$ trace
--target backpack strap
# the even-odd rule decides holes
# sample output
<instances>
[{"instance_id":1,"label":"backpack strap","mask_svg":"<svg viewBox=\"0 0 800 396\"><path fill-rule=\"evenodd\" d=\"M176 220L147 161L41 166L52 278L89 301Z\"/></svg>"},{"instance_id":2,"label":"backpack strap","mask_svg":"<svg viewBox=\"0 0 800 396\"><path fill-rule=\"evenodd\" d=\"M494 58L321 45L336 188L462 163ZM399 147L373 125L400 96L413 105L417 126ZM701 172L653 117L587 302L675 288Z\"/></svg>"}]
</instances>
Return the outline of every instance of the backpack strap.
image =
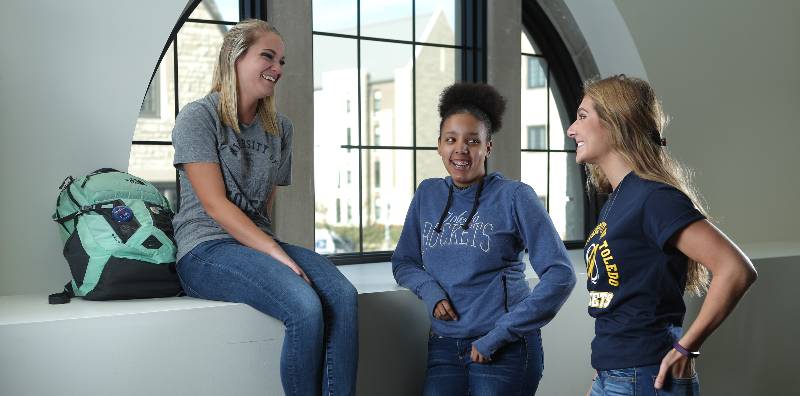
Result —
<instances>
[{"instance_id":1,"label":"backpack strap","mask_svg":"<svg viewBox=\"0 0 800 396\"><path fill-rule=\"evenodd\" d=\"M62 218L58 211L58 208L60 204L61 194L59 194L57 198L55 218L54 220L60 225L68 232L69 231L64 224L67 220L64 218ZM59 188L59 190L63 192L64 190L69 188L71 184L76 180L71 176L67 176L62 182ZM71 200L78 205L75 201L73 196L68 192ZM74 213L68 216L76 215Z\"/></svg>"},{"instance_id":2,"label":"backpack strap","mask_svg":"<svg viewBox=\"0 0 800 396\"><path fill-rule=\"evenodd\" d=\"M85 185L91 177L100 174L116 172L119 173L124 173L126 172L121 172L113 168L100 168L102 169L98 169L87 175L81 185L81 188L85 187Z\"/></svg>"},{"instance_id":3,"label":"backpack strap","mask_svg":"<svg viewBox=\"0 0 800 396\"><path fill-rule=\"evenodd\" d=\"M74 291L72 286L72 282L68 282L64 287L63 291L58 293L50 294L48 298L49 303L54 305L59 304L65 304L70 302L71 298L75 297Z\"/></svg>"},{"instance_id":4,"label":"backpack strap","mask_svg":"<svg viewBox=\"0 0 800 396\"><path fill-rule=\"evenodd\" d=\"M72 220L88 212L96 211L104 206L115 201L107 201L92 205L80 206L80 210L63 217L58 217L53 220L62 225L67 222Z\"/></svg>"},{"instance_id":5,"label":"backpack strap","mask_svg":"<svg viewBox=\"0 0 800 396\"><path fill-rule=\"evenodd\" d=\"M108 202L103 202L92 205L81 206L79 210L66 216L54 219L57 223L62 224L88 212L95 211L110 203L115 201L106 201Z\"/></svg>"}]
</instances>

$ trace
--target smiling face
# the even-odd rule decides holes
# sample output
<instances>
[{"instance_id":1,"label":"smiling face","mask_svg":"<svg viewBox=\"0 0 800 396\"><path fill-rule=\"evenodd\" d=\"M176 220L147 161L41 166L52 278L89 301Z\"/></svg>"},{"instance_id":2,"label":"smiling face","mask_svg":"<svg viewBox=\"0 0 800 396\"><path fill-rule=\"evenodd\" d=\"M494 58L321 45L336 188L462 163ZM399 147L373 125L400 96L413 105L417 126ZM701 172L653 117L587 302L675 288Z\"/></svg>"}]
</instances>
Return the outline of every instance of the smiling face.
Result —
<instances>
[{"instance_id":1,"label":"smiling face","mask_svg":"<svg viewBox=\"0 0 800 396\"><path fill-rule=\"evenodd\" d=\"M461 187L469 186L482 178L485 174L485 161L491 150L491 143L486 125L474 116L468 113L458 113L449 116L442 125L437 150L447 171L452 178L455 185Z\"/></svg>"},{"instance_id":2,"label":"smiling face","mask_svg":"<svg viewBox=\"0 0 800 396\"><path fill-rule=\"evenodd\" d=\"M612 151L610 132L604 126L598 114L595 110L594 101L587 96L582 101L578 109L576 121L568 128L567 133L568 137L575 140L577 148L576 155L576 162L581 163L598 164L604 156Z\"/></svg>"},{"instance_id":3,"label":"smiling face","mask_svg":"<svg viewBox=\"0 0 800 396\"><path fill-rule=\"evenodd\" d=\"M283 40L276 33L266 32L261 34L258 38L236 62L236 71L239 93L243 98L256 100L274 95L275 86L280 78L285 61Z\"/></svg>"}]
</instances>

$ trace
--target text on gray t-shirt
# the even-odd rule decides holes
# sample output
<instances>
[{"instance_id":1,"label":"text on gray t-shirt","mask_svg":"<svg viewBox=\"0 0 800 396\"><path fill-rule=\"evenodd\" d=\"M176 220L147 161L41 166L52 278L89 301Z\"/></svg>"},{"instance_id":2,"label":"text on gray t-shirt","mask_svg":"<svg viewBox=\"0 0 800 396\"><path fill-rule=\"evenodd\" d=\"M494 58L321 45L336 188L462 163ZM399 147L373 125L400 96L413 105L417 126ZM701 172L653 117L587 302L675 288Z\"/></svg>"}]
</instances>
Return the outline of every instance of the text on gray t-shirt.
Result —
<instances>
[{"instance_id":1,"label":"text on gray t-shirt","mask_svg":"<svg viewBox=\"0 0 800 396\"><path fill-rule=\"evenodd\" d=\"M172 134L172 141L175 153L173 162L179 173L180 199L179 211L173 219L173 223L178 250L177 255L178 260L198 244L205 241L232 237L218 223L207 214L195 193L183 168L182 164L199 162L219 164L225 184L228 199L235 204L263 231L274 236L266 208L266 201L275 185L285 186L291 183L292 124L284 115L278 114L279 134L266 133L258 118L250 125L240 124L240 134L221 123L217 110L219 93L213 93L188 104L178 114Z\"/></svg>"}]
</instances>

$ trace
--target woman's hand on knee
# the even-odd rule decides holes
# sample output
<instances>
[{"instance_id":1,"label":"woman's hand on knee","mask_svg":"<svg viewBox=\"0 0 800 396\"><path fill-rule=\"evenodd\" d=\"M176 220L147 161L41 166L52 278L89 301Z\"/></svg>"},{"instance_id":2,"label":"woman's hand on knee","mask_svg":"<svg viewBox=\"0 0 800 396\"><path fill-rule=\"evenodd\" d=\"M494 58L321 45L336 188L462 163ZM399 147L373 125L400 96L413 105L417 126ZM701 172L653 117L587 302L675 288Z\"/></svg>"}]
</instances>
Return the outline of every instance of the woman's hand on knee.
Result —
<instances>
[{"instance_id":1,"label":"woman's hand on knee","mask_svg":"<svg viewBox=\"0 0 800 396\"><path fill-rule=\"evenodd\" d=\"M312 283L311 281L301 267L292 261L287 263L285 262L281 262L285 265L289 267L292 271L303 279L307 284L311 285Z\"/></svg>"}]
</instances>

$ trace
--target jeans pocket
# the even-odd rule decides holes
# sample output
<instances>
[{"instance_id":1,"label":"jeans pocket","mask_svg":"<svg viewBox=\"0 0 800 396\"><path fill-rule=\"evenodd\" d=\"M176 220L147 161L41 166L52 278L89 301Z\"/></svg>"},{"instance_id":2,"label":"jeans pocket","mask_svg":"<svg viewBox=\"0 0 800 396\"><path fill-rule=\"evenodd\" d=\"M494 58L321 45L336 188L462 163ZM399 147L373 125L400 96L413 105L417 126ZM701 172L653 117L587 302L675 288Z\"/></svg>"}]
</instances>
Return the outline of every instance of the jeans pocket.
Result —
<instances>
[{"instance_id":1,"label":"jeans pocket","mask_svg":"<svg viewBox=\"0 0 800 396\"><path fill-rule=\"evenodd\" d=\"M669 378L666 380L662 389L656 389L654 394L662 396L695 396L699 395L699 380L696 374L689 378ZM656 380L654 376L652 380Z\"/></svg>"},{"instance_id":2,"label":"jeans pocket","mask_svg":"<svg viewBox=\"0 0 800 396\"><path fill-rule=\"evenodd\" d=\"M528 353L527 348L527 340L523 337L516 341L504 345L495 351L495 352L492 356L492 361L496 363L503 362L514 362L514 364L523 365L527 360Z\"/></svg>"},{"instance_id":3,"label":"jeans pocket","mask_svg":"<svg viewBox=\"0 0 800 396\"><path fill-rule=\"evenodd\" d=\"M636 378L632 372L628 372L625 370L608 370L604 375L593 383L592 394L597 394L594 389L596 384L602 391L598 394L607 396L616 395L635 395L637 389Z\"/></svg>"},{"instance_id":4,"label":"jeans pocket","mask_svg":"<svg viewBox=\"0 0 800 396\"><path fill-rule=\"evenodd\" d=\"M196 298L201 298L199 295L190 285L185 279L188 275L184 272L183 277L181 274L181 270L179 267L177 270L177 276L180 283L186 295L186 296Z\"/></svg>"},{"instance_id":5,"label":"jeans pocket","mask_svg":"<svg viewBox=\"0 0 800 396\"><path fill-rule=\"evenodd\" d=\"M604 377L609 381L625 383L636 383L636 376L635 369L631 368L629 369L618 369L604 370Z\"/></svg>"},{"instance_id":6,"label":"jeans pocket","mask_svg":"<svg viewBox=\"0 0 800 396\"><path fill-rule=\"evenodd\" d=\"M202 244L186 253L176 264L176 270L179 282L187 296L197 298L202 298L199 292L193 289L191 285L196 278L201 267L206 265L206 261L198 254L201 250L196 248L202 247Z\"/></svg>"}]
</instances>

